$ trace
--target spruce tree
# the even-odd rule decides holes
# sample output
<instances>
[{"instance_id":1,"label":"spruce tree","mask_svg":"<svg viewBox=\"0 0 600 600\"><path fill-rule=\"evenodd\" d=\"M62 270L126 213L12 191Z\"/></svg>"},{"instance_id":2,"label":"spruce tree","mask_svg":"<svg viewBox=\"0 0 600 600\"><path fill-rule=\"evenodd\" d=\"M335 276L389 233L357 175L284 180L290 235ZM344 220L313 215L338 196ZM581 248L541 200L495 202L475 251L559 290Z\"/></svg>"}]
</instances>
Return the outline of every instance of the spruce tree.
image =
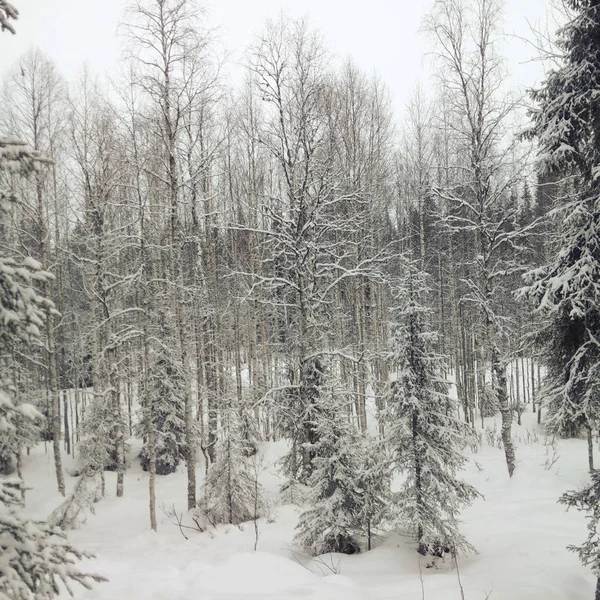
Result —
<instances>
[{"instance_id":1,"label":"spruce tree","mask_svg":"<svg viewBox=\"0 0 600 600\"><path fill-rule=\"evenodd\" d=\"M22 481L17 478L0 478L0 597L27 600L45 600L57 597L61 592L61 584L70 591L69 581L77 581L85 587L90 588L89 578L102 582L102 577L82 572L75 566L76 560L87 556L71 546L60 530L44 522L26 520L19 513L18 506L22 501ZM46 315L55 309L53 305L34 288L52 278L50 274L42 270L41 265L29 257L22 258L8 255L2 250L0 254L0 360L13 357L17 348L24 350L39 342ZM26 175L40 168L44 161L39 154L31 150L22 142L13 138L0 138L0 218L7 214L16 198L4 180L7 172ZM0 379L0 439L8 439L19 434L21 419L36 416L30 411L14 404L14 384L4 375L8 370L2 369L3 375Z\"/></svg>"},{"instance_id":2,"label":"spruce tree","mask_svg":"<svg viewBox=\"0 0 600 600\"><path fill-rule=\"evenodd\" d=\"M422 274L414 270L409 276L408 286L397 289L396 298L398 305L391 343L392 380L387 388L385 412L387 439L394 456L396 469L407 477L401 489L394 497L394 517L398 525L409 529L415 537L421 554L435 554L468 552L474 550L457 528L460 508L471 503L479 494L474 488L456 477L466 460L462 453L468 434L468 426L457 418L457 406L449 394L449 385L441 376L443 360L434 350L436 336L428 327L428 309L421 304L421 298L426 291Z\"/></svg>"},{"instance_id":3,"label":"spruce tree","mask_svg":"<svg viewBox=\"0 0 600 600\"><path fill-rule=\"evenodd\" d=\"M588 540L577 550L583 563L591 566L598 579L595 598L600 600L600 546L597 533L600 501L598 473L593 470L592 429L600 425L600 255L600 127L597 92L600 86L600 6L596 0L565 0L573 17L558 33L557 45L563 52L561 65L549 73L540 89L532 93L538 107L532 112L533 124L531 132L538 142L540 150L540 171L551 179L565 178L562 194L550 216L558 232L549 251L550 260L544 266L528 274L528 286L521 293L534 301L546 324L538 332L547 358L548 375L545 384L548 426L553 431L573 436L584 426L588 434L588 457L592 481L582 492L569 492L559 501L591 512Z\"/></svg>"},{"instance_id":4,"label":"spruce tree","mask_svg":"<svg viewBox=\"0 0 600 600\"><path fill-rule=\"evenodd\" d=\"M392 462L384 440L373 438L366 434L362 435L362 445L357 446L357 454L362 455L362 463L356 476L357 486L361 493L361 502L358 508L356 520L361 529L362 535L366 538L367 550L371 550L374 536L385 532L384 527L389 520L390 514L389 508L392 500L391 485L392 471L391 466Z\"/></svg>"},{"instance_id":5,"label":"spruce tree","mask_svg":"<svg viewBox=\"0 0 600 600\"><path fill-rule=\"evenodd\" d=\"M316 554L329 552L354 553L360 550L359 537L366 536L370 547L372 530L380 523L384 511L386 486L389 482L380 463L382 456L375 457L374 449L351 421L348 400L349 395L325 380L319 390L320 403L313 409L312 422L315 434L315 441L310 450L313 456L314 470L308 480L310 506L301 514L297 527L298 532L295 539L298 544Z\"/></svg>"},{"instance_id":6,"label":"spruce tree","mask_svg":"<svg viewBox=\"0 0 600 600\"><path fill-rule=\"evenodd\" d=\"M597 91L600 85L600 6L593 0L566 0L573 13L573 19L559 31L557 44L564 54L561 66L549 73L541 88L532 93L538 107L532 112L533 124L531 134L537 139L540 149L540 170L546 178L555 179L561 177L569 180L550 215L556 232L546 265L527 274L528 287L520 292L533 300L545 323L537 334L545 352L548 376L545 383L548 428L554 433L572 436L587 427L589 435L600 422L600 258L600 122L597 117Z\"/></svg>"},{"instance_id":7,"label":"spruce tree","mask_svg":"<svg viewBox=\"0 0 600 600\"><path fill-rule=\"evenodd\" d=\"M259 518L264 508L264 493L258 481L259 470L256 457L249 457L247 451L247 443L244 438L238 408L231 406L224 409L223 420L223 430L217 444L216 460L210 467L204 485L204 495L199 504L200 515L213 525L218 523L237 524Z\"/></svg>"},{"instance_id":8,"label":"spruce tree","mask_svg":"<svg viewBox=\"0 0 600 600\"><path fill-rule=\"evenodd\" d=\"M168 347L162 342L167 339L168 331L165 314L160 315L161 326L151 352L148 379L148 393L152 394L152 413L151 417L154 428L156 461L156 474L165 475L175 472L180 462L186 458L187 450L185 439L185 383L179 367ZM145 444L140 454L142 468L147 471L149 467L149 460L147 444ZM144 419L140 424L140 433L144 433ZM143 402L143 411L147 410L148 403Z\"/></svg>"}]
</instances>

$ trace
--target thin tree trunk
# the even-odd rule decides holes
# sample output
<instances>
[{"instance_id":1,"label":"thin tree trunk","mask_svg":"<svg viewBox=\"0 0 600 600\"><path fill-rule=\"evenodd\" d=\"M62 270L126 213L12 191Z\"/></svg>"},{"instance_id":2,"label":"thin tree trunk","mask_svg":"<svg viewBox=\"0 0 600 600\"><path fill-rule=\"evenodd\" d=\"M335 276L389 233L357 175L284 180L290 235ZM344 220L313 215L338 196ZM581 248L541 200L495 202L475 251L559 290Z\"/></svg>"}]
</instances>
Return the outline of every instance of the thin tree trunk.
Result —
<instances>
[{"instance_id":1,"label":"thin tree trunk","mask_svg":"<svg viewBox=\"0 0 600 600\"><path fill-rule=\"evenodd\" d=\"M65 487L60 446L61 426L59 404L60 400L59 396L56 357L56 352L54 338L54 317L51 311L47 311L47 327L48 349L50 384L50 391L52 402L52 420L53 446L54 460L58 491L61 495L65 496Z\"/></svg>"},{"instance_id":2,"label":"thin tree trunk","mask_svg":"<svg viewBox=\"0 0 600 600\"><path fill-rule=\"evenodd\" d=\"M64 432L64 437L65 447L67 455L71 455L71 442L69 422L69 416L68 405L67 390L63 390L63 410Z\"/></svg>"},{"instance_id":3,"label":"thin tree trunk","mask_svg":"<svg viewBox=\"0 0 600 600\"><path fill-rule=\"evenodd\" d=\"M492 341L492 366L496 381L496 395L499 404L501 416L501 434L509 476L512 477L515 467L515 451L511 436L512 417L510 409L507 391L506 371L504 366L501 361L498 349L491 335Z\"/></svg>"},{"instance_id":4,"label":"thin tree trunk","mask_svg":"<svg viewBox=\"0 0 600 600\"><path fill-rule=\"evenodd\" d=\"M588 457L588 461L589 471L592 472L594 471L594 466L593 443L593 438L592 429L590 425L586 425L587 435Z\"/></svg>"}]
</instances>

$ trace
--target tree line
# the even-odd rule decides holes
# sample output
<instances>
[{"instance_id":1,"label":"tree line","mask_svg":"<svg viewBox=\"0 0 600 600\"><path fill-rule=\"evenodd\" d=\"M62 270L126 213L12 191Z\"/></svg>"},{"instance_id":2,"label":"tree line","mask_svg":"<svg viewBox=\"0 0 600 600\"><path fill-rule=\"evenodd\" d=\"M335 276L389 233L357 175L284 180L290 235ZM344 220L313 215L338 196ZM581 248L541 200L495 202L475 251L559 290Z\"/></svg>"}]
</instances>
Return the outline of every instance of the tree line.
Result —
<instances>
[{"instance_id":1,"label":"tree line","mask_svg":"<svg viewBox=\"0 0 600 600\"><path fill-rule=\"evenodd\" d=\"M125 48L120 73L107 83L84 67L74 82L66 82L50 59L35 47L17 60L2 82L0 128L18 137L1 141L12 152L24 140L36 157L50 157L41 168L21 169L10 153L0 165L7 188L0 249L7 277L22 277L35 309L11 308L14 286L1 297L4 321L27 324L0 347L11 411L34 404L33 419L15 418L0 448L0 467L20 474L22 453L39 439L52 443L58 491L66 495L61 453L77 453L81 482L58 516L68 522L71 507L103 496L105 470L117 471L117 497L124 494L129 437L142 437L141 465L149 472L150 528L156 529L155 479L186 465L188 509L198 515L199 524L257 519L263 501L258 480L258 442L285 438L285 493L310 505L300 518L297 541L315 552L359 550L357 540L394 521L411 530L422 554L471 550L456 528L459 508L475 499L478 492L458 479L464 448L491 415L501 414L501 436L509 477L517 464L511 429L528 405L551 431L567 436L587 432L593 469L592 435L597 428L598 201L593 147L597 129L587 94L596 73L596 8L572 0L572 18L557 40L564 61L533 95L532 124L523 136L522 96L505 88L505 64L500 53L501 2L437 0L425 21L436 68L436 87L431 97L416 89L399 126L383 81L363 73L349 58L338 65L309 21L284 17L268 22L247 52L244 83L235 89L228 85L215 34L194 0L150 0L130 3L119 30ZM396 471L408 475L391 516L389 482ZM2 2L0 24L11 31L14 7ZM197 460L201 452L207 473L198 495Z\"/></svg>"}]
</instances>

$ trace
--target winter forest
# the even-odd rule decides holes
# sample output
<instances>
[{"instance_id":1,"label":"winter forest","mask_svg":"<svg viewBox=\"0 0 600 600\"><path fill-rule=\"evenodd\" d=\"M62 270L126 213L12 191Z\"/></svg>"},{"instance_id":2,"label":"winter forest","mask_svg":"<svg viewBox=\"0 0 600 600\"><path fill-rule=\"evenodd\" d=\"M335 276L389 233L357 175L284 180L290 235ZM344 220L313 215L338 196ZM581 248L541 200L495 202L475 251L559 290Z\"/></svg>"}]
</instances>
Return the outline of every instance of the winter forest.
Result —
<instances>
[{"instance_id":1,"label":"winter forest","mask_svg":"<svg viewBox=\"0 0 600 600\"><path fill-rule=\"evenodd\" d=\"M26 18L16 2L0 0L0 51L12 64L0 79L0 600L101 599L210 600L365 599L464 600L600 599L600 237L600 4L595 0L555 1L559 25L548 33L532 30L530 42L545 70L538 87L515 89L507 84L503 0L431 0L419 34L426 39L432 81L413 90L403 113L398 115L385 81L347 57L334 59L325 31L283 12L272 16L245 51L239 85L227 77L228 60L206 8L194 0L132 0L124 4L117 35L121 46L120 68L108 78L85 65L73 79L36 45L20 55L10 48Z\"/></svg>"}]
</instances>

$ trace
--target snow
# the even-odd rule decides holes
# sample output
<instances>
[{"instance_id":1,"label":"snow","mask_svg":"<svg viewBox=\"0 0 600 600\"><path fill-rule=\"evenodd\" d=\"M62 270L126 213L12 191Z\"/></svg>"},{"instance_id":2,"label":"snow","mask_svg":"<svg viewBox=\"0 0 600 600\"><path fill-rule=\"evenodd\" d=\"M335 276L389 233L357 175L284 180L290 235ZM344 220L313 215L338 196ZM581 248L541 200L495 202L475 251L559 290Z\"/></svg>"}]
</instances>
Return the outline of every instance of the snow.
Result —
<instances>
[{"instance_id":1,"label":"snow","mask_svg":"<svg viewBox=\"0 0 600 600\"><path fill-rule=\"evenodd\" d=\"M413 543L398 532L381 541L374 550L351 556L330 555L309 559L290 545L301 508L290 505L273 507L271 518L259 520L258 552L253 552L255 537L253 522L236 526L221 526L204 533L183 529L188 540L163 512L158 513L158 533L149 531L147 500L148 478L135 458L140 449L140 441L133 440L123 498L115 498L116 474L106 473L107 497L96 505L96 511L82 528L68 533L74 545L98 555L84 567L109 577L109 583L96 584L92 591L76 590L77 600L281 600L307 598L314 600L415 600L424 597L428 600L459 600L461 596L456 571L451 561L428 568L428 559L418 556ZM502 450L483 441L476 454L467 448L468 465L463 477L485 496L463 512L461 530L480 553L459 560L460 577L467 600L484 600L489 593L491 600L586 600L594 596L595 578L566 547L586 539L585 517L574 511L567 512L556 500L565 491L577 488L587 480L587 449L585 440L560 440L553 446L536 427L534 414L526 412L521 426L513 425L517 451L517 469L513 478L508 478ZM24 473L28 488L26 515L45 519L60 502L54 478L51 447L40 444L25 458ZM186 478L183 464L175 474L157 478L157 504L184 514L186 499ZM274 464L286 450L286 443L263 443L265 470L262 481L274 504L281 481ZM64 456L67 473L75 468L71 458ZM77 479L67 476L67 485L70 490ZM199 480L203 479L204 465L198 465ZM555 449L559 458L549 469ZM487 418L485 426L493 429L494 421ZM184 515L184 525L193 523Z\"/></svg>"}]
</instances>

